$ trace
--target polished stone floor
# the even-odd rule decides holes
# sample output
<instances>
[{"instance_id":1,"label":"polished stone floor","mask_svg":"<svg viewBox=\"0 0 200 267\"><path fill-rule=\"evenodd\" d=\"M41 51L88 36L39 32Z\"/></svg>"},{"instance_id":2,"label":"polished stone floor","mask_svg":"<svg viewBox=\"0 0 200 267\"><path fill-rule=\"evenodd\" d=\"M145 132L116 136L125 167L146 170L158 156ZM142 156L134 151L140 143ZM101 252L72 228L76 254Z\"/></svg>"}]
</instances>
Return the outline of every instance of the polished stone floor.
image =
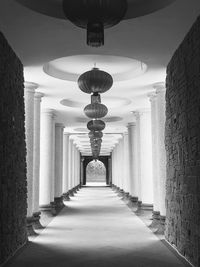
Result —
<instances>
[{"instance_id":1,"label":"polished stone floor","mask_svg":"<svg viewBox=\"0 0 200 267\"><path fill-rule=\"evenodd\" d=\"M147 226L143 223L109 187L85 187L80 190L70 201L65 203L66 207L48 224L47 228L42 231L39 236L27 245L20 254L13 259L8 266L13 267L109 267L176 267L188 266L188 264L182 260L151 232Z\"/></svg>"}]
</instances>

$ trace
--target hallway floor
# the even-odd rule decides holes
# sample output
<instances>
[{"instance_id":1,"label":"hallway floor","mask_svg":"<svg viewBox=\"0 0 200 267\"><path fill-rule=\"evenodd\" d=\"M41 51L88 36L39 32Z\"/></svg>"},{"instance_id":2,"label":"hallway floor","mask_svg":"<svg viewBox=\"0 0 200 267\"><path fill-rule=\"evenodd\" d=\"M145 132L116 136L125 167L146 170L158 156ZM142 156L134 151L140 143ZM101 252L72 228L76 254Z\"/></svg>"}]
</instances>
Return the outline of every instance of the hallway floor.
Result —
<instances>
[{"instance_id":1,"label":"hallway floor","mask_svg":"<svg viewBox=\"0 0 200 267\"><path fill-rule=\"evenodd\" d=\"M42 231L40 235L27 245L26 248L7 266L14 267L109 267L176 267L189 266L181 260L148 229L145 225L125 204L109 187L84 187L69 201L64 204L68 205L62 210L60 214L51 221L47 228Z\"/></svg>"}]
</instances>

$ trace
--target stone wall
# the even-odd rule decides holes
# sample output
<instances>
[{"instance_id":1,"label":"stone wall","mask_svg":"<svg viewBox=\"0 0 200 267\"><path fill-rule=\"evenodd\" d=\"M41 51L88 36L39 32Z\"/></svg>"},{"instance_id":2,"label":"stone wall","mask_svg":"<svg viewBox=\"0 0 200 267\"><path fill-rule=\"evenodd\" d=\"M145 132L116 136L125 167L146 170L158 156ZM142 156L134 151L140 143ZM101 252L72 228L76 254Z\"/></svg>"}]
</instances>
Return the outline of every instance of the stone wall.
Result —
<instances>
[{"instance_id":1,"label":"stone wall","mask_svg":"<svg viewBox=\"0 0 200 267\"><path fill-rule=\"evenodd\" d=\"M0 32L0 264L4 262L16 252L27 241L26 228L26 210L27 206L26 201L26 170L25 153L26 155L25 144L24 115L23 84L23 67L20 61L10 47L2 34Z\"/></svg>"},{"instance_id":2,"label":"stone wall","mask_svg":"<svg viewBox=\"0 0 200 267\"><path fill-rule=\"evenodd\" d=\"M180 46L177 50L168 66L166 84L167 89L166 96L166 138L167 164L166 204L167 208L166 225L166 239L172 244L177 247L178 251L188 259L192 263L196 266L200 266L200 17L196 22Z\"/></svg>"}]
</instances>

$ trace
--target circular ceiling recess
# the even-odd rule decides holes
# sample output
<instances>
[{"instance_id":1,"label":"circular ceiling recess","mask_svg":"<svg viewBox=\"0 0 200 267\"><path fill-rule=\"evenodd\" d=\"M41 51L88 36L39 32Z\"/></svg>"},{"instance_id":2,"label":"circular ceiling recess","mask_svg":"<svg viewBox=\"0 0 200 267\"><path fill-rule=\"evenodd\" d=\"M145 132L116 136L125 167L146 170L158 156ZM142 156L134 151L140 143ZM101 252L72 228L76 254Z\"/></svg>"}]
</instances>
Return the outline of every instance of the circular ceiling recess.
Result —
<instances>
[{"instance_id":1,"label":"circular ceiling recess","mask_svg":"<svg viewBox=\"0 0 200 267\"><path fill-rule=\"evenodd\" d=\"M131 104L131 100L127 98L119 97L103 96L102 99L102 103L109 107L109 109L120 108ZM68 107L77 108L83 108L90 102L90 98L89 97L85 98L83 96L82 100L78 101L71 99L64 99L60 101L60 105L61 104Z\"/></svg>"},{"instance_id":2,"label":"circular ceiling recess","mask_svg":"<svg viewBox=\"0 0 200 267\"><path fill-rule=\"evenodd\" d=\"M127 0L128 7L124 19L129 19L138 17L146 15L152 13L169 5L174 2L176 1L174 0ZM52 1L46 0L15 0L19 3L39 13L41 13L48 16L57 18L62 19L67 19L64 13L63 8L63 0L50 0Z\"/></svg>"},{"instance_id":3,"label":"circular ceiling recess","mask_svg":"<svg viewBox=\"0 0 200 267\"><path fill-rule=\"evenodd\" d=\"M122 117L112 116L113 117L108 117L104 118L104 121L107 122L116 122L121 121L124 119Z\"/></svg>"},{"instance_id":4,"label":"circular ceiling recess","mask_svg":"<svg viewBox=\"0 0 200 267\"><path fill-rule=\"evenodd\" d=\"M84 132L88 132L88 129L86 128L75 128L74 131L86 133Z\"/></svg>"},{"instance_id":5,"label":"circular ceiling recess","mask_svg":"<svg viewBox=\"0 0 200 267\"><path fill-rule=\"evenodd\" d=\"M101 70L105 71L112 75L114 81L123 81L132 79L137 76L141 75L146 72L147 68L146 64L140 61L131 58L109 55L73 55L75 56L62 57L46 63L43 67L44 72L49 75L56 78L63 80L72 81L76 82L81 74L92 69L95 66Z\"/></svg>"}]
</instances>

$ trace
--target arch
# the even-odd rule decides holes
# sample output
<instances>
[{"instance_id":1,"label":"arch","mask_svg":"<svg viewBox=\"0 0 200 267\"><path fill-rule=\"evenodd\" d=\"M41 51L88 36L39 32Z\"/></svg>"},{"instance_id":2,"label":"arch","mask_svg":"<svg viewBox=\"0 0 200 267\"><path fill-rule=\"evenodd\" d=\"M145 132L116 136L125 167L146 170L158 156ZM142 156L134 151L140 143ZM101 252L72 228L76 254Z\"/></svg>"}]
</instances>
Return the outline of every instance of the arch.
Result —
<instances>
[{"instance_id":1,"label":"arch","mask_svg":"<svg viewBox=\"0 0 200 267\"><path fill-rule=\"evenodd\" d=\"M109 170L109 163L108 163L110 156L101 156L97 159L100 161L105 165L106 171L106 183L107 185L111 184L111 179L108 178L112 176L108 175L110 174L111 170ZM94 159L90 156L84 156L82 157L83 167L83 185L87 184L86 183L86 168L89 162L93 160Z\"/></svg>"},{"instance_id":2,"label":"arch","mask_svg":"<svg viewBox=\"0 0 200 267\"><path fill-rule=\"evenodd\" d=\"M106 168L103 162L99 160L93 160L89 162L86 167L86 184L89 183L106 183Z\"/></svg>"}]
</instances>

